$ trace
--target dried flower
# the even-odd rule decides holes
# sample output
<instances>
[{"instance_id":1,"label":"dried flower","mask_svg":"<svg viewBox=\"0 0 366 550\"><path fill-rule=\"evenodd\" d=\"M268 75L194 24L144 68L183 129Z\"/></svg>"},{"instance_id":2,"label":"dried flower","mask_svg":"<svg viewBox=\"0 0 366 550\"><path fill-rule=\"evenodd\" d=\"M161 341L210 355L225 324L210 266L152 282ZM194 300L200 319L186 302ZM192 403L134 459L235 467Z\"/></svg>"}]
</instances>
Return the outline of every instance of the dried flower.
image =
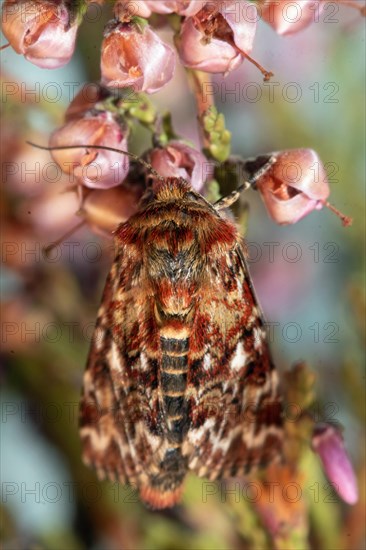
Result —
<instances>
[{"instance_id":1,"label":"dried flower","mask_svg":"<svg viewBox=\"0 0 366 550\"><path fill-rule=\"evenodd\" d=\"M217 4L209 3L193 17L189 17L184 21L177 44L180 56L184 66L212 73L223 73L227 74L239 66L252 50L256 29L257 12L255 5L248 2L231 2L225 1Z\"/></svg>"},{"instance_id":2,"label":"dried flower","mask_svg":"<svg viewBox=\"0 0 366 550\"><path fill-rule=\"evenodd\" d=\"M151 164L160 175L165 176L170 176L181 177L190 182L193 188L197 191L201 191L204 183L210 172L210 166L204 156L198 151L182 142L176 141L171 141L166 147L154 149L150 154Z\"/></svg>"},{"instance_id":3,"label":"dried flower","mask_svg":"<svg viewBox=\"0 0 366 550\"><path fill-rule=\"evenodd\" d=\"M263 19L273 27L278 34L283 35L287 35L298 32L315 22L319 21L319 16L323 9L325 2L322 0L303 0L295 2L283 1L263 0L259 6L259 9Z\"/></svg>"},{"instance_id":4,"label":"dried flower","mask_svg":"<svg viewBox=\"0 0 366 550\"><path fill-rule=\"evenodd\" d=\"M77 29L80 19L72 15L65 2L30 0L19 2L8 1L4 3L2 16L3 24L3 33L16 52L24 55L27 60L40 67L51 69L60 67L67 64L74 52Z\"/></svg>"},{"instance_id":5,"label":"dried flower","mask_svg":"<svg viewBox=\"0 0 366 550\"><path fill-rule=\"evenodd\" d=\"M155 0L136 1L126 0L117 0L114 8L117 17L121 16L121 20L123 20L123 15L127 13L131 16L137 16L146 18L150 17L152 13L168 14L173 12L186 16L191 16L196 14L207 2L204 0L167 0L163 1Z\"/></svg>"},{"instance_id":6,"label":"dried flower","mask_svg":"<svg viewBox=\"0 0 366 550\"><path fill-rule=\"evenodd\" d=\"M111 151L81 148L77 149L53 150L52 155L63 171L75 177L88 187L105 189L119 185L127 176L129 169L129 161L127 156ZM50 136L50 147L71 146L81 144L107 146L127 150L127 132L123 130L110 112L102 111L99 113L87 112L83 118L73 119L57 130Z\"/></svg>"},{"instance_id":7,"label":"dried flower","mask_svg":"<svg viewBox=\"0 0 366 550\"><path fill-rule=\"evenodd\" d=\"M342 499L349 504L355 504L358 499L358 489L355 474L344 444L343 438L340 432L333 425L323 423L315 426L312 442L313 450L317 453L321 460L325 472L328 478L334 486L334 488Z\"/></svg>"},{"instance_id":8,"label":"dried flower","mask_svg":"<svg viewBox=\"0 0 366 550\"><path fill-rule=\"evenodd\" d=\"M161 40L159 36L146 24L143 28L133 23L121 23L111 22L106 28L102 49L101 63L102 83L110 87L133 87L135 91L145 91L149 93L157 92L169 82L173 76L175 67L175 54L173 49Z\"/></svg>"}]
</instances>

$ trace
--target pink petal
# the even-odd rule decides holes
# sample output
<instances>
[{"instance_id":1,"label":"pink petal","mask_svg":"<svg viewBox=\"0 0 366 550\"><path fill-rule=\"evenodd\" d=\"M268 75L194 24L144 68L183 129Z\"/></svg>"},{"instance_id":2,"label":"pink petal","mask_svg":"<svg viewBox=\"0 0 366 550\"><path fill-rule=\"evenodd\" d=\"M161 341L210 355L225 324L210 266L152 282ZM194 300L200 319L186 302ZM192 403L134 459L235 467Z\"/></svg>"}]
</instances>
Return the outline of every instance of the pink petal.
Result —
<instances>
[{"instance_id":1,"label":"pink petal","mask_svg":"<svg viewBox=\"0 0 366 550\"><path fill-rule=\"evenodd\" d=\"M34 64L42 68L52 69L61 67L69 62L74 52L76 36L78 28L75 24L66 31L59 25L50 24L40 36L38 40L32 45L27 48L25 54L25 58Z\"/></svg>"},{"instance_id":2,"label":"pink petal","mask_svg":"<svg viewBox=\"0 0 366 550\"><path fill-rule=\"evenodd\" d=\"M129 160L127 156L114 152L102 150L90 149L89 154L85 148L52 151L52 156L64 172L70 174L70 182L75 183L71 178L74 176L82 181L88 187L106 189L119 185L127 176L129 169ZM122 134L119 124L112 119L111 115L103 118L103 112L101 115L85 117L81 119L75 119L70 121L51 135L50 146L79 145L77 144L103 145L127 151L127 136Z\"/></svg>"},{"instance_id":3,"label":"pink petal","mask_svg":"<svg viewBox=\"0 0 366 550\"><path fill-rule=\"evenodd\" d=\"M182 177L188 181L196 191L201 191L204 183L212 173L211 165L207 160L202 153L182 142L176 141L171 141L165 148L159 149L154 149L151 153L151 164L157 170L160 175L168 177Z\"/></svg>"},{"instance_id":4,"label":"pink petal","mask_svg":"<svg viewBox=\"0 0 366 550\"><path fill-rule=\"evenodd\" d=\"M225 2L225 9L222 10L222 14L233 31L235 45L243 51L248 54L252 51L257 25L258 12L256 6L249 2L241 1L243 2Z\"/></svg>"},{"instance_id":5,"label":"pink petal","mask_svg":"<svg viewBox=\"0 0 366 550\"><path fill-rule=\"evenodd\" d=\"M296 223L315 209L319 209L318 206L319 205L318 201L310 199L301 193L290 199L285 200L281 200L276 197L270 189L261 189L261 195L267 210L272 219L277 223L282 225Z\"/></svg>"},{"instance_id":6,"label":"pink petal","mask_svg":"<svg viewBox=\"0 0 366 550\"><path fill-rule=\"evenodd\" d=\"M158 91L170 81L173 76L175 68L175 52L170 46L163 42L157 34L148 27L145 27L142 33L132 25L121 24L109 33L103 42L101 63L102 83L109 87L123 87L132 86L135 91L144 91L148 93L153 93Z\"/></svg>"},{"instance_id":7,"label":"pink petal","mask_svg":"<svg viewBox=\"0 0 366 550\"><path fill-rule=\"evenodd\" d=\"M76 22L68 29L70 17L69 13L65 7L56 2L42 2L27 1L16 3L6 2L3 9L3 32L16 52L22 54L32 63L43 68L57 68L66 64L70 59L74 51L77 28Z\"/></svg>"},{"instance_id":8,"label":"pink petal","mask_svg":"<svg viewBox=\"0 0 366 550\"><path fill-rule=\"evenodd\" d=\"M319 201L325 201L329 195L329 188L326 171L317 153L311 149L301 148L303 149L294 149L273 154L279 158L272 168L273 177L281 181L285 182L291 187L300 191L312 199Z\"/></svg>"},{"instance_id":9,"label":"pink petal","mask_svg":"<svg viewBox=\"0 0 366 550\"><path fill-rule=\"evenodd\" d=\"M334 486L334 488L345 502L349 504L355 504L358 499L358 492L357 483L353 468L344 445L342 436L336 428L329 424L322 424L315 427L312 444L314 449L321 459L325 473Z\"/></svg>"},{"instance_id":10,"label":"pink petal","mask_svg":"<svg viewBox=\"0 0 366 550\"><path fill-rule=\"evenodd\" d=\"M311 24L319 21L319 16L324 8L324 2L321 0L303 0L295 2L290 2L284 1L278 2L270 0L261 3L260 12L264 20L272 26L279 35L289 35L298 32L302 30Z\"/></svg>"},{"instance_id":11,"label":"pink petal","mask_svg":"<svg viewBox=\"0 0 366 550\"><path fill-rule=\"evenodd\" d=\"M203 34L195 27L192 19L188 18L182 25L181 33L179 43L179 53L182 61L185 66L211 73L226 73L238 67L242 61L242 56L236 52L234 48L228 43L213 37L209 43L202 43Z\"/></svg>"}]
</instances>

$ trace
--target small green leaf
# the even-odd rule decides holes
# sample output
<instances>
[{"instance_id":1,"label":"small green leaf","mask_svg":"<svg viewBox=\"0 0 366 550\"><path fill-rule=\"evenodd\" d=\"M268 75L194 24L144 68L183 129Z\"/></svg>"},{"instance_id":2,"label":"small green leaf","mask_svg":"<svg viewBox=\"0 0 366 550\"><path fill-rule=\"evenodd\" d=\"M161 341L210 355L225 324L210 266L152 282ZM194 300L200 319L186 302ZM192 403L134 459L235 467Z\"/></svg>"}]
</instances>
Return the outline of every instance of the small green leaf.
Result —
<instances>
[{"instance_id":1,"label":"small green leaf","mask_svg":"<svg viewBox=\"0 0 366 550\"><path fill-rule=\"evenodd\" d=\"M108 99L104 102L105 108L113 112L117 112L122 116L129 116L137 120L142 124L146 126L152 125L155 121L157 116L155 107L146 95L142 93L135 93L132 88L127 88L120 95L119 99L112 98Z\"/></svg>"},{"instance_id":2,"label":"small green leaf","mask_svg":"<svg viewBox=\"0 0 366 550\"><path fill-rule=\"evenodd\" d=\"M133 18L132 16L131 23L134 24L137 28L138 32L142 34L149 23L148 23L147 19L138 16L134 16Z\"/></svg>"},{"instance_id":3,"label":"small green leaf","mask_svg":"<svg viewBox=\"0 0 366 550\"><path fill-rule=\"evenodd\" d=\"M220 162L224 162L230 156L231 142L231 134L225 127L225 119L223 114L217 111L216 107L210 107L203 117L203 127L207 140L210 144L206 148L208 154L214 159Z\"/></svg>"},{"instance_id":4,"label":"small green leaf","mask_svg":"<svg viewBox=\"0 0 366 550\"><path fill-rule=\"evenodd\" d=\"M136 104L132 104L129 110L129 114L140 122L144 124L149 125L153 124L156 118L156 111L154 106L146 96L142 96Z\"/></svg>"}]
</instances>

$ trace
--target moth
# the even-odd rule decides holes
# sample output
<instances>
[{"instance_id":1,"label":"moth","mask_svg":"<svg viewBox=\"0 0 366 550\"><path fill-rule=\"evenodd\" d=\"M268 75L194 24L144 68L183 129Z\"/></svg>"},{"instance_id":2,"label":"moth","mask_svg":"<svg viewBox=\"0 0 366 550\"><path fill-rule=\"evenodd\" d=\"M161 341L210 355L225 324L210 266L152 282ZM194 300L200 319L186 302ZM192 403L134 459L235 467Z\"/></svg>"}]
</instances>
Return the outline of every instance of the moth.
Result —
<instances>
[{"instance_id":1,"label":"moth","mask_svg":"<svg viewBox=\"0 0 366 550\"><path fill-rule=\"evenodd\" d=\"M152 508L159 509L173 506L180 500L186 475L191 471L212 481L245 474L280 457L282 440L281 402L277 374L271 359L262 316L253 288L244 256L242 239L235 224L221 212L238 198L240 189L213 205L181 178L157 177L150 193L142 200L138 212L118 227L114 234L116 255L105 287L84 377L80 414L80 428L84 462L95 469L99 477L137 486L142 501Z\"/></svg>"}]
</instances>

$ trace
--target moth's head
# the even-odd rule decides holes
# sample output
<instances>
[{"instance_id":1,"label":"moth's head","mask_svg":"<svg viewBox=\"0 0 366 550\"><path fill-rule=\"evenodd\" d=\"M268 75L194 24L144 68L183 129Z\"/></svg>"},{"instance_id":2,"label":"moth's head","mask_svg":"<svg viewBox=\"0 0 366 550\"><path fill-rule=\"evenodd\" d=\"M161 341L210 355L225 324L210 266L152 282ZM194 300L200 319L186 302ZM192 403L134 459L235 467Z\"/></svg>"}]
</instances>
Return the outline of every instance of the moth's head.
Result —
<instances>
[{"instance_id":1,"label":"moth's head","mask_svg":"<svg viewBox=\"0 0 366 550\"><path fill-rule=\"evenodd\" d=\"M153 186L154 195L156 200L167 202L182 199L184 199L186 195L192 191L191 185L188 181L183 178L171 177L167 177L165 178L160 178L155 180Z\"/></svg>"}]
</instances>

